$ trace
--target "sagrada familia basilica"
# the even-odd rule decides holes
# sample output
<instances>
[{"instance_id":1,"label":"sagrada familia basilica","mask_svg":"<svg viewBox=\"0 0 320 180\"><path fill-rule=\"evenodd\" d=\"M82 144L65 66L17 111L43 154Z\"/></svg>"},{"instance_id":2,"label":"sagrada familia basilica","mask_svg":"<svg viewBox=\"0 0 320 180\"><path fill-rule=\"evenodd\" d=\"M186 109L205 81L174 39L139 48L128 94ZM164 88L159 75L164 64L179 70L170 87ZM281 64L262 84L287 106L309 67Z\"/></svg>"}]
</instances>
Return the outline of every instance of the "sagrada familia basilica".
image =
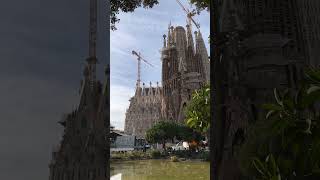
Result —
<instances>
[{"instance_id":1,"label":"sagrada familia basilica","mask_svg":"<svg viewBox=\"0 0 320 180\"><path fill-rule=\"evenodd\" d=\"M167 35L163 35L163 47L161 52L162 70L162 86L157 82L156 86L153 87L151 81L148 88L144 82L141 87L139 80L138 83L137 81L135 94L130 100L129 108L127 109L125 121L125 133L137 136L138 137L143 138L147 130L152 127L155 123L163 120L167 120L179 123L184 123L184 109L191 98L193 91L200 88L205 84L210 82L210 63L207 50L200 30L194 32L194 39L190 20L185 29L185 28L181 26L174 27L169 25Z\"/></svg>"}]
</instances>

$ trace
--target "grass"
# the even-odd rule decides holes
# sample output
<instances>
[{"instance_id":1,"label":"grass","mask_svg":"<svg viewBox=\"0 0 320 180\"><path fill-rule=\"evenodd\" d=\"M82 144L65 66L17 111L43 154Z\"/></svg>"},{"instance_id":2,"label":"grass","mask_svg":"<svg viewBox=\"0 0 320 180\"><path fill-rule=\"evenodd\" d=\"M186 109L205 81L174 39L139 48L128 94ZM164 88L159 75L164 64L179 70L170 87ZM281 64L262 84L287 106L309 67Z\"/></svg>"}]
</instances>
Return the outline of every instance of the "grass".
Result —
<instances>
[{"instance_id":1,"label":"grass","mask_svg":"<svg viewBox=\"0 0 320 180\"><path fill-rule=\"evenodd\" d=\"M111 155L111 160L135 160L152 159L158 159L164 157L164 156L160 151L156 150L149 150L146 152L141 151L137 151L119 152L112 152Z\"/></svg>"},{"instance_id":2,"label":"grass","mask_svg":"<svg viewBox=\"0 0 320 180\"><path fill-rule=\"evenodd\" d=\"M150 152L152 158L156 159L160 159L158 158L162 157L162 155L160 151L158 150L151 150L151 154Z\"/></svg>"},{"instance_id":3,"label":"grass","mask_svg":"<svg viewBox=\"0 0 320 180\"><path fill-rule=\"evenodd\" d=\"M112 152L110 160L136 160L155 159L159 159L163 158L165 159L169 159L175 162L175 159L179 160L179 158L188 159L200 159L205 161L209 161L210 157L209 152L202 151L197 153L189 151L178 151L168 152L156 150L148 150L147 152L139 151L118 152Z\"/></svg>"}]
</instances>

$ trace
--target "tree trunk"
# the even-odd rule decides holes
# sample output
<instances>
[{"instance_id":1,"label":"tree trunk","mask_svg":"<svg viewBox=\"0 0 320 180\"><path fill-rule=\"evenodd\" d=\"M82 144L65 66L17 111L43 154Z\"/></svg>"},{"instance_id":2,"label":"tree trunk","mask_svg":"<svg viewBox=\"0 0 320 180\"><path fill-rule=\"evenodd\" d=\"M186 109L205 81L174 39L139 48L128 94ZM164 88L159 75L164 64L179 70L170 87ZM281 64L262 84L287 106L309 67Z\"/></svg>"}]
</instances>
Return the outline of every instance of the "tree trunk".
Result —
<instances>
[{"instance_id":1,"label":"tree trunk","mask_svg":"<svg viewBox=\"0 0 320 180\"><path fill-rule=\"evenodd\" d=\"M218 173L220 168L223 154L224 141L225 127L224 109L222 105L224 104L224 92L225 90L223 86L223 77L225 76L223 66L223 61L220 61L220 51L218 41L219 43L219 12L217 0L213 0L210 5L212 10L211 13L212 19L211 17L211 22L213 33L210 38L214 40L213 43L214 47L210 46L214 49L210 52L213 52L213 68L210 79L214 81L212 90L210 95L214 101L212 103L211 111L213 114L212 118L211 131L213 137L212 142L210 142L211 146L210 151L212 151L212 161L213 159L212 165L210 169L213 179L219 179Z\"/></svg>"},{"instance_id":2,"label":"tree trunk","mask_svg":"<svg viewBox=\"0 0 320 180\"><path fill-rule=\"evenodd\" d=\"M211 139L210 136L210 131L211 133L210 129L209 127L209 129L206 133L205 135L207 139L207 144L209 148L210 146L211 143L210 142Z\"/></svg>"}]
</instances>

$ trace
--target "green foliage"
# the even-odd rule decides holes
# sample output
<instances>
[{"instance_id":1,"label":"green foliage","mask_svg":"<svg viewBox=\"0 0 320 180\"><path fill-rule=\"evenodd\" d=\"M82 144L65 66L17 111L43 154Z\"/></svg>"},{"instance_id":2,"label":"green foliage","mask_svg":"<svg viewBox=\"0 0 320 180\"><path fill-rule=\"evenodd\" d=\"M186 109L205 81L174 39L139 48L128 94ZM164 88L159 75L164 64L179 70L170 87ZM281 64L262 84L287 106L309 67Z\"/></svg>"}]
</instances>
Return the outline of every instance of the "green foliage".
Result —
<instances>
[{"instance_id":1,"label":"green foliage","mask_svg":"<svg viewBox=\"0 0 320 180\"><path fill-rule=\"evenodd\" d=\"M209 11L210 9L210 0L190 0L190 2L196 6L198 13L199 13L204 10L205 10Z\"/></svg>"},{"instance_id":2,"label":"green foliage","mask_svg":"<svg viewBox=\"0 0 320 180\"><path fill-rule=\"evenodd\" d=\"M274 89L275 104L266 104L262 107L269 111L266 113L266 120L257 122L250 131L247 143L243 147L240 154L242 166L245 170L243 171L246 175L251 177L254 175L261 179L320 179L320 119L317 105L320 100L320 70L314 69L309 69L305 71L306 73L305 80L301 83L301 87L297 90L287 90L281 93ZM252 162L250 167L247 162ZM267 157L265 161L262 161L265 157Z\"/></svg>"},{"instance_id":3,"label":"green foliage","mask_svg":"<svg viewBox=\"0 0 320 180\"><path fill-rule=\"evenodd\" d=\"M153 158L151 159L157 159L163 157L168 157L169 155L169 154L165 152L161 152L158 150L156 150L152 149L154 150L149 150L146 152L134 150L135 151L119 152L112 152L110 157L112 161L113 160L140 160Z\"/></svg>"},{"instance_id":4,"label":"green foliage","mask_svg":"<svg viewBox=\"0 0 320 180\"><path fill-rule=\"evenodd\" d=\"M198 90L197 90L192 94L192 98L190 102L188 104L186 108L186 122L187 126L196 130L201 133L204 133L208 131L210 127L210 87L211 86L207 85L202 88Z\"/></svg>"},{"instance_id":5,"label":"green foliage","mask_svg":"<svg viewBox=\"0 0 320 180\"><path fill-rule=\"evenodd\" d=\"M274 158L272 154L268 155L264 162L260 161L261 160L256 158L253 160L253 164L257 171L258 171L261 178L261 179L270 180L281 180L281 176L280 175L278 166L277 166Z\"/></svg>"},{"instance_id":6,"label":"green foliage","mask_svg":"<svg viewBox=\"0 0 320 180\"><path fill-rule=\"evenodd\" d=\"M181 150L177 150L179 151L174 151L173 150L172 155L174 155L180 158L192 158L192 152L191 151Z\"/></svg>"},{"instance_id":7,"label":"green foliage","mask_svg":"<svg viewBox=\"0 0 320 180\"><path fill-rule=\"evenodd\" d=\"M184 125L178 125L176 133L176 138L177 140L181 140L190 142L193 141L197 141L197 142L203 139L203 137L200 133L196 131L191 128Z\"/></svg>"},{"instance_id":8,"label":"green foliage","mask_svg":"<svg viewBox=\"0 0 320 180\"><path fill-rule=\"evenodd\" d=\"M198 141L202 139L202 138L201 134L196 132L192 129L186 126L181 124L177 124L173 122L165 121L161 121L157 123L150 129L146 131L146 140L151 143L164 143L170 140L171 142L175 137L177 140L181 140L190 141L194 140Z\"/></svg>"},{"instance_id":9,"label":"green foliage","mask_svg":"<svg viewBox=\"0 0 320 180\"><path fill-rule=\"evenodd\" d=\"M175 138L177 127L178 127L175 123L166 121L161 121L157 123L150 129L146 131L146 140L151 143L164 143L168 140L173 140L174 136Z\"/></svg>"},{"instance_id":10,"label":"green foliage","mask_svg":"<svg viewBox=\"0 0 320 180\"><path fill-rule=\"evenodd\" d=\"M111 159L114 160L132 160L149 159L150 157L151 156L147 153L145 153L141 151L130 151L126 152L112 152L111 155Z\"/></svg>"},{"instance_id":11,"label":"green foliage","mask_svg":"<svg viewBox=\"0 0 320 180\"><path fill-rule=\"evenodd\" d=\"M111 11L110 14L111 29L113 30L117 30L116 29L115 23L119 22L120 20L121 19L117 18L117 13L118 15L120 11L127 13L128 12L134 12L135 9L142 6L145 8L151 8L155 5L159 3L158 0L110 0Z\"/></svg>"},{"instance_id":12,"label":"green foliage","mask_svg":"<svg viewBox=\"0 0 320 180\"><path fill-rule=\"evenodd\" d=\"M199 158L205 161L210 161L210 153L207 151L201 151L199 156L201 157Z\"/></svg>"}]
</instances>

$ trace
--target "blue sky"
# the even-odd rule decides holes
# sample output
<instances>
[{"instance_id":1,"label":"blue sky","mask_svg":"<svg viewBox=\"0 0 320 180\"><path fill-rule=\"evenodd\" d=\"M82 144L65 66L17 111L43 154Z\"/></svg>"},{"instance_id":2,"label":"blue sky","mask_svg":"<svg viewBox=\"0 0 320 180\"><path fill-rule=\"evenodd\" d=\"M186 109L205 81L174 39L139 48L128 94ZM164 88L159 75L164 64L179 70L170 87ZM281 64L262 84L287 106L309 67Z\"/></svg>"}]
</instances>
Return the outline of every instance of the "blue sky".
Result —
<instances>
[{"instance_id":1,"label":"blue sky","mask_svg":"<svg viewBox=\"0 0 320 180\"><path fill-rule=\"evenodd\" d=\"M110 91L110 115L111 126L112 125L119 129L123 129L124 127L125 112L129 105L129 100L134 94L135 88L135 84L137 80L137 58L130 53L134 50L141 53L143 57L156 67L152 67L142 63L141 69L141 81L146 83L148 87L150 80L154 86L157 81L161 83L161 71L160 50L163 45L163 34L167 34L168 26L170 22L174 26L186 26L186 15L176 1L170 0L161 0L160 3L151 9L138 8L132 13L121 13L117 16L120 18L120 22L116 24L118 30L110 32L110 55L111 61L110 84L111 86ZM202 33L209 53L209 46L207 40L210 30L210 23L209 12L203 11L200 15L193 17L201 25L200 29ZM191 7L187 0L180 0L184 5L190 9ZM193 25L193 31L195 31L195 27Z\"/></svg>"}]
</instances>

